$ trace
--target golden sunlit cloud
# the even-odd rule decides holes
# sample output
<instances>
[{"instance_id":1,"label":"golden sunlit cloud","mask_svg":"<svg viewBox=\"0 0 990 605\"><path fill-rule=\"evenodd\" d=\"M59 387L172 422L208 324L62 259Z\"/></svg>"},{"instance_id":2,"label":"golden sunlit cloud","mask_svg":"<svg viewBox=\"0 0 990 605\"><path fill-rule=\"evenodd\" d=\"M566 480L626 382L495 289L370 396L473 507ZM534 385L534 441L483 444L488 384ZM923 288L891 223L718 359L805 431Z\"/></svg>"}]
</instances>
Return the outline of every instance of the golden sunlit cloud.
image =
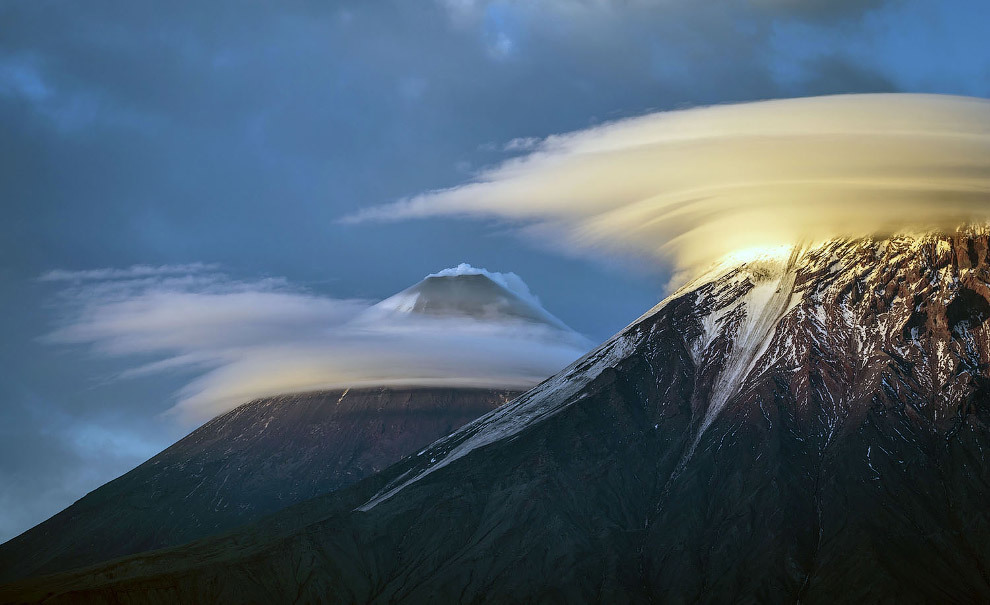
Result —
<instances>
[{"instance_id":1,"label":"golden sunlit cloud","mask_svg":"<svg viewBox=\"0 0 990 605\"><path fill-rule=\"evenodd\" d=\"M689 272L735 251L788 245L796 242L915 229L946 228L990 217L990 100L952 96L903 94L873 94L788 99L656 113L544 139L528 153L480 173L474 182L450 189L430 192L348 217L345 221L390 220L437 216L489 217L512 220L543 233L557 234L561 244L576 249L651 255Z\"/></svg>"}]
</instances>

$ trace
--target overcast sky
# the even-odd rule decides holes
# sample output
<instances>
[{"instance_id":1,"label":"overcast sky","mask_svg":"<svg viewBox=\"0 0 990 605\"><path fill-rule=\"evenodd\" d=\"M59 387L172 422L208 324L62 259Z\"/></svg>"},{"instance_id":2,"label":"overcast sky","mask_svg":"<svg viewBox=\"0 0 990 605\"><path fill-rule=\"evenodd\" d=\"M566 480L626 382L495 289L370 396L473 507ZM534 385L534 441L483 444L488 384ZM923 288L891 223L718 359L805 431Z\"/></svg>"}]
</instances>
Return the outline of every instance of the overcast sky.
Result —
<instances>
[{"instance_id":1,"label":"overcast sky","mask_svg":"<svg viewBox=\"0 0 990 605\"><path fill-rule=\"evenodd\" d=\"M120 378L134 363L49 337L73 318L73 291L49 272L95 271L100 280L136 265L178 268L186 276L209 271L228 283L272 285L311 300L380 300L445 267L463 262L520 275L549 311L594 342L603 340L661 298L672 267L654 258L579 254L525 235L506 222L436 217L400 222L341 222L365 209L467 182L485 169L532 150L537 139L647 112L752 100L852 92L925 92L990 97L990 52L984 38L990 7L984 0L721 0L587 0L367 2L60 2L25 0L0 2L0 310L4 336L0 348L0 541L17 534L152 455L190 429L160 414L174 406L191 373L160 372Z\"/></svg>"}]
</instances>

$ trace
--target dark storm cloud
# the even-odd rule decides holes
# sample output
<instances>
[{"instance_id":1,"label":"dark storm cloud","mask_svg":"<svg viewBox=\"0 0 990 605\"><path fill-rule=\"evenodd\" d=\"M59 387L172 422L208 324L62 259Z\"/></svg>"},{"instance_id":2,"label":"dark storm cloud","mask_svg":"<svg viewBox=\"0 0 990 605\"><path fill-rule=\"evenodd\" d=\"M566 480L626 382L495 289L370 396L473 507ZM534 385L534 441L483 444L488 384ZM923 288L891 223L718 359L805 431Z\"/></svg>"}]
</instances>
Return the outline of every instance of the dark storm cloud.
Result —
<instances>
[{"instance_id":1,"label":"dark storm cloud","mask_svg":"<svg viewBox=\"0 0 990 605\"><path fill-rule=\"evenodd\" d=\"M771 14L783 17L791 17L815 21L831 21L859 17L865 13L882 7L897 0L751 0L752 5Z\"/></svg>"},{"instance_id":2,"label":"dark storm cloud","mask_svg":"<svg viewBox=\"0 0 990 605\"><path fill-rule=\"evenodd\" d=\"M774 97L783 91L766 60L773 29L767 17L744 2L701 2L621 3L471 3L279 4L278 12L263 3L176 3L166 11L151 11L139 3L41 3L5 5L0 72L0 120L13 126L4 150L8 205L24 224L8 229L11 252L30 262L60 264L48 257L72 252L111 257L139 250L172 261L213 258L265 223L273 232L292 230L308 244L327 246L319 241L337 213L460 180L462 167L493 161L475 150L480 143L543 135L654 108ZM262 233L255 258L279 257L286 264L296 256ZM828 85L857 92L858 82L832 72ZM119 264L116 258L95 259L96 264ZM111 242L101 236L104 229L115 232Z\"/></svg>"},{"instance_id":3,"label":"dark storm cloud","mask_svg":"<svg viewBox=\"0 0 990 605\"><path fill-rule=\"evenodd\" d=\"M898 87L892 79L878 70L849 57L840 55L830 55L809 60L805 65L808 73L799 84L802 90L810 95L843 94L862 92L898 92Z\"/></svg>"}]
</instances>

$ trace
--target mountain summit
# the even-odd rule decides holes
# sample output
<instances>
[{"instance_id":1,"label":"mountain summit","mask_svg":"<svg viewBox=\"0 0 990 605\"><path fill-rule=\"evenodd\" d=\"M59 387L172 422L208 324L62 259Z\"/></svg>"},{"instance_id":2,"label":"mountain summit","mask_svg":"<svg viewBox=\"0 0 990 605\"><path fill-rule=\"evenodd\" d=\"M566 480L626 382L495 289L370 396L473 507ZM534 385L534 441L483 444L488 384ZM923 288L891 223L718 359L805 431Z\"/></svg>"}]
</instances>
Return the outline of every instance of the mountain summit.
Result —
<instances>
[{"instance_id":1,"label":"mountain summit","mask_svg":"<svg viewBox=\"0 0 990 605\"><path fill-rule=\"evenodd\" d=\"M260 599L347 602L850 602L986 602L990 597L990 521L985 512L990 483L986 457L990 447L990 241L982 231L839 241L719 266L662 302L596 350L520 397L359 484L275 516L235 535L6 589L25 601L50 595L53 603L84 596L98 602L123 594L140 603L166 595L189 602Z\"/></svg>"},{"instance_id":2,"label":"mountain summit","mask_svg":"<svg viewBox=\"0 0 990 605\"><path fill-rule=\"evenodd\" d=\"M565 324L545 310L521 279L513 273L495 273L463 264L428 276L416 284L384 300L372 307L371 312L384 315L409 314L431 317L461 317L490 322L523 321L544 324L562 330L570 330Z\"/></svg>"}]
</instances>

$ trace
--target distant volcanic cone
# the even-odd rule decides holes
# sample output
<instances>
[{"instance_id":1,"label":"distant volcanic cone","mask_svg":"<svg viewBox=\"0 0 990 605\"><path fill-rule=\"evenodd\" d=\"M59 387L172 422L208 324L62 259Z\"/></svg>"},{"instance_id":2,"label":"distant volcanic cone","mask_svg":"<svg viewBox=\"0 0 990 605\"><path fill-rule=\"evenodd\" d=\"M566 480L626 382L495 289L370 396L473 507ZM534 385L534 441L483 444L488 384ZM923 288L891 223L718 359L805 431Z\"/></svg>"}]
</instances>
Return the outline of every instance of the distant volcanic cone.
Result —
<instances>
[{"instance_id":1,"label":"distant volcanic cone","mask_svg":"<svg viewBox=\"0 0 990 605\"><path fill-rule=\"evenodd\" d=\"M519 321L545 325L570 333L571 329L544 309L522 281L513 274L497 274L462 264L457 267L433 274L411 287L376 304L367 314L372 317L386 317L401 314L409 314L427 317L465 317L487 322L508 322Z\"/></svg>"},{"instance_id":2,"label":"distant volcanic cone","mask_svg":"<svg viewBox=\"0 0 990 605\"><path fill-rule=\"evenodd\" d=\"M138 552L173 546L226 531L294 504L340 489L382 469L512 399L520 392L518 372L504 371L512 379L502 386L485 365L474 368L486 376L485 386L461 385L433 374L388 374L386 367L379 370L384 386L369 386L367 378L356 388L340 388L259 398L218 416L150 460L87 495L62 512L0 546L0 581L75 568ZM352 339L357 341L373 330L400 334L405 347L421 341L428 348L433 332L442 331L443 343L456 343L460 334L467 344L480 348L502 341L564 356L555 367L553 358L543 359L544 375L539 367L524 367L529 386L581 354L586 341L542 308L518 276L489 272L464 265L433 276L369 309L354 323ZM460 368L504 359L505 369L518 364L518 351L489 351L478 362L469 356L472 346L465 346ZM404 366L416 370L414 358ZM375 344L381 350L390 341Z\"/></svg>"}]
</instances>

